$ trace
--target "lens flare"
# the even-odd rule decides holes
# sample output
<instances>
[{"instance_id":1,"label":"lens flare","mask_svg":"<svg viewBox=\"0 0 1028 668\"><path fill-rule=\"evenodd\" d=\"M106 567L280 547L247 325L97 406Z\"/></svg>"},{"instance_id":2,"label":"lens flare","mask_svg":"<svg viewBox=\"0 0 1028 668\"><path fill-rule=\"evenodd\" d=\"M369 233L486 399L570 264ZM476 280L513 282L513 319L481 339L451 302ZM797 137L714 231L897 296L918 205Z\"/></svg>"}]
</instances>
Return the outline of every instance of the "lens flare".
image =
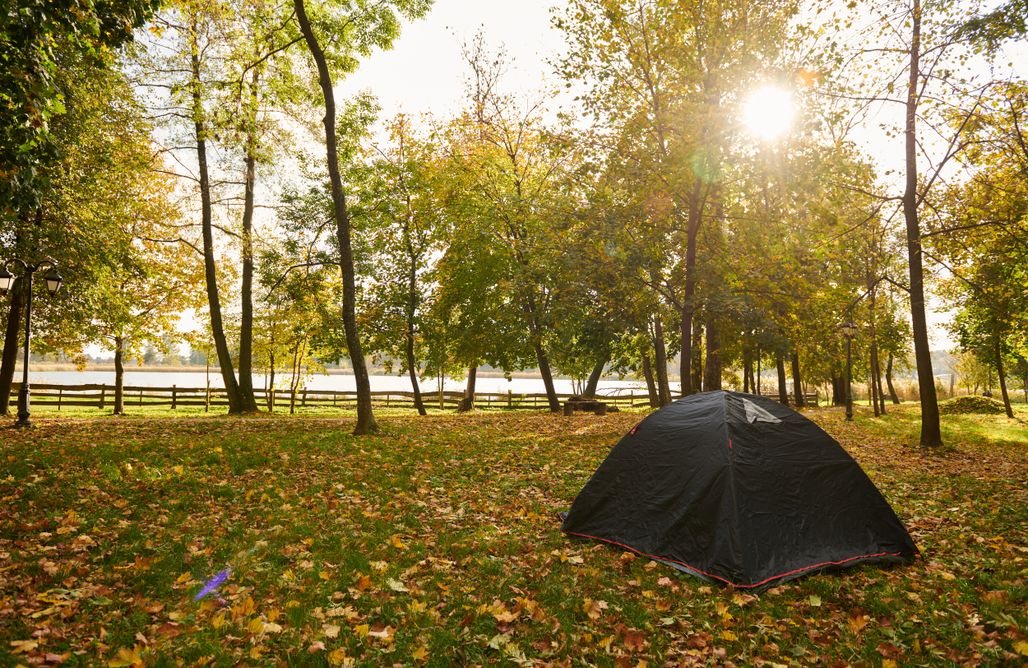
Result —
<instances>
[{"instance_id":1,"label":"lens flare","mask_svg":"<svg viewBox=\"0 0 1028 668\"><path fill-rule=\"evenodd\" d=\"M758 140L770 142L780 138L790 130L796 115L796 105L791 92L781 87L769 84L756 89L747 96L742 108L742 122L747 131Z\"/></svg>"}]
</instances>

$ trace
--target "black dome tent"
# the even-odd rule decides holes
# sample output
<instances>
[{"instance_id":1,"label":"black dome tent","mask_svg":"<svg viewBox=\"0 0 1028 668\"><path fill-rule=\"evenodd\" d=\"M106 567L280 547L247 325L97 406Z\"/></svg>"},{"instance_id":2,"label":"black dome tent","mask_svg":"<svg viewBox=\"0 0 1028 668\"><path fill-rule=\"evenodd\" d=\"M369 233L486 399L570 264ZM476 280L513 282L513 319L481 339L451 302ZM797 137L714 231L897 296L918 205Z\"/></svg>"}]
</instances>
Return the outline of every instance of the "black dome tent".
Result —
<instances>
[{"instance_id":1,"label":"black dome tent","mask_svg":"<svg viewBox=\"0 0 1028 668\"><path fill-rule=\"evenodd\" d=\"M600 540L658 560L704 579L743 588L764 588L817 571L869 562L910 563L918 551L896 514L860 467L831 436L805 417L783 405L756 395L718 391L688 396L649 415L620 440L581 491L564 519L563 531L572 536Z\"/></svg>"}]
</instances>

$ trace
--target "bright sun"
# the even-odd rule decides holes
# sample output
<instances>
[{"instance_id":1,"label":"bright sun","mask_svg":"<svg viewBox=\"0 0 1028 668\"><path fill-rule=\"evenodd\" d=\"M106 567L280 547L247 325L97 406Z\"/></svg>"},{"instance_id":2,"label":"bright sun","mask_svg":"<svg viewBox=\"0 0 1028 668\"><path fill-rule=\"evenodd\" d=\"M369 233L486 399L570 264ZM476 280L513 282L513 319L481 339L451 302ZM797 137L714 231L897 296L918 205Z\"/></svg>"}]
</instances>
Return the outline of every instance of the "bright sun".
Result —
<instances>
[{"instance_id":1,"label":"bright sun","mask_svg":"<svg viewBox=\"0 0 1028 668\"><path fill-rule=\"evenodd\" d=\"M742 113L742 121L747 130L756 138L763 141L774 141L786 133L792 125L796 112L796 106L792 95L788 90L769 84L756 89L750 93L743 104Z\"/></svg>"}]
</instances>

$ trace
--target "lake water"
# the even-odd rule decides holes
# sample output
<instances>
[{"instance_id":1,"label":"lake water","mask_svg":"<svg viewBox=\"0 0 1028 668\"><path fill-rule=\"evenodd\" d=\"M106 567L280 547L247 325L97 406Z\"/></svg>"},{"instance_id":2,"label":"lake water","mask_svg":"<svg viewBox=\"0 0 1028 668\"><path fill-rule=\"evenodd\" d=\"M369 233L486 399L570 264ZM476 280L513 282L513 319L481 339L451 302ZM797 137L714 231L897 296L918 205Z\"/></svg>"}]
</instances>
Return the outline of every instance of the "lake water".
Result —
<instances>
[{"instance_id":1,"label":"lake water","mask_svg":"<svg viewBox=\"0 0 1028 668\"><path fill-rule=\"evenodd\" d=\"M131 386L160 387L201 388L206 386L208 377L204 371L160 371L126 369L125 384ZM114 384L115 376L113 371L30 371L30 382L73 385L78 384ZM545 390L541 378L513 378L510 382L502 377L485 377L478 375L475 391L489 393L499 392L530 393L543 393ZM348 373L314 374L306 379L307 388L313 390L356 390L354 377ZM412 391L411 383L407 376L371 375L371 387L373 391ZM638 380L601 379L599 386L601 395L634 389L638 392L645 392L645 384ZM444 390L463 391L466 379L447 379L444 384ZM568 379L553 379L558 393L572 393L572 381ZM429 378L420 383L423 392L437 391L438 387L436 378ZM223 382L219 373L213 368L209 378L212 387L223 387ZM264 388L266 383L264 375L254 375L254 387ZM288 383L288 375L278 374L275 382L280 388ZM20 369L14 381L20 380Z\"/></svg>"}]
</instances>

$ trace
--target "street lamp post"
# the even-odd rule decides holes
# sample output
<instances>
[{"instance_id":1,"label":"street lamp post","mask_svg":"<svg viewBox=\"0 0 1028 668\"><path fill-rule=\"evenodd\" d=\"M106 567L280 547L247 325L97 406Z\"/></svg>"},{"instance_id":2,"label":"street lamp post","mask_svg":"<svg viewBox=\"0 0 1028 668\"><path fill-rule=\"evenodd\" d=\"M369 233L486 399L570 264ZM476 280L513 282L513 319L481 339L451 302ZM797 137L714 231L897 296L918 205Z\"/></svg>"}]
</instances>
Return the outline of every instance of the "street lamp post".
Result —
<instances>
[{"instance_id":1,"label":"street lamp post","mask_svg":"<svg viewBox=\"0 0 1028 668\"><path fill-rule=\"evenodd\" d=\"M15 427L31 427L29 370L30 350L33 279L35 272L45 267L50 267L44 277L47 289L51 296L55 295L60 288L63 280L56 270L56 262L50 258L46 258L35 263L31 264L17 258L13 260L24 268L26 304L25 314L24 351L22 377L18 401L18 417ZM12 286L14 281L14 276L5 266L0 266L0 296L5 296Z\"/></svg>"},{"instance_id":2,"label":"street lamp post","mask_svg":"<svg viewBox=\"0 0 1028 668\"><path fill-rule=\"evenodd\" d=\"M852 338L856 335L857 327L850 321L848 321L840 327L840 331L846 339L847 349L847 367L846 390L846 421L852 421L853 417L852 386L852 361L851 348Z\"/></svg>"}]
</instances>

